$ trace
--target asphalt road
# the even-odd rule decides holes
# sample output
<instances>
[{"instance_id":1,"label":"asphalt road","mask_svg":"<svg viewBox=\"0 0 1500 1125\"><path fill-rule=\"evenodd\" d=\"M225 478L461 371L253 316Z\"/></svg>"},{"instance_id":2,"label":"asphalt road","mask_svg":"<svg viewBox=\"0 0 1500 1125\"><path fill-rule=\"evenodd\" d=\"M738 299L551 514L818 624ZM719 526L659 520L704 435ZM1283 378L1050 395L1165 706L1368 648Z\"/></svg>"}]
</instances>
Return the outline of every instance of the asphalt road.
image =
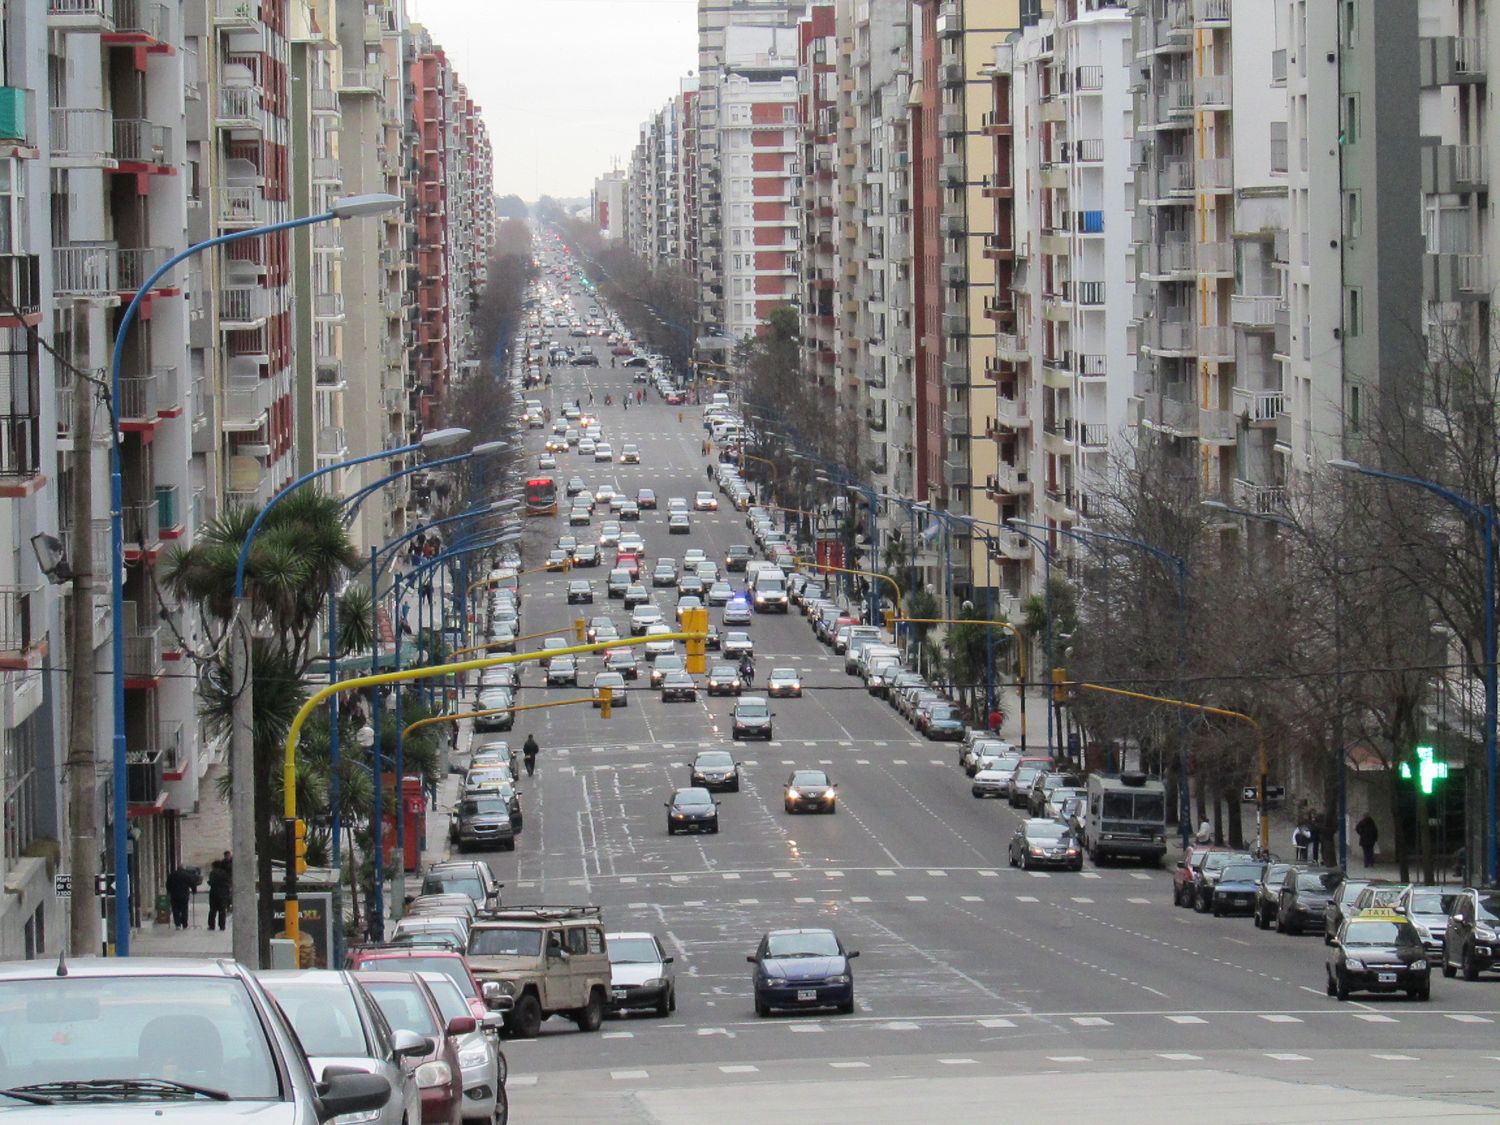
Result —
<instances>
[{"instance_id":1,"label":"asphalt road","mask_svg":"<svg viewBox=\"0 0 1500 1125\"><path fill-rule=\"evenodd\" d=\"M672 1092L734 1084L761 1120L828 1115L788 1101L782 1083L837 1082L853 1105L893 1078L918 1083L936 1103L971 1084L974 1106L993 1074L1087 1073L1145 1100L1160 1121L1173 1081L1198 1090L1208 1070L1253 1104L1317 1106L1316 1121L1344 1120L1337 1098L1314 1089L1445 1097L1455 1105L1500 1110L1499 981L1433 980L1430 1004L1396 999L1341 1003L1324 996L1322 941L1257 931L1246 918L1219 920L1172 907L1168 870L1112 866L1075 873L1027 873L1007 867L1006 846L1020 816L1003 804L972 799L953 744L921 741L887 704L869 697L794 610L786 617L757 616L751 628L759 674L784 663L804 670L804 698L774 701L775 739L739 745L744 790L722 795L720 834L667 837L663 802L699 749L730 747L727 697L664 705L641 679L608 722L588 706L521 714L514 736L534 731L543 748L536 779L523 784L526 824L516 852L487 855L513 902L587 902L602 906L607 930L653 929L676 957L678 1007L673 1017L610 1019L600 1035L584 1035L559 1018L546 1022L537 1041L511 1041L512 1104L523 1119L630 1115L647 1121L686 1119ZM699 407L619 406L630 372L608 368L555 368L553 385L539 392L554 410L593 391L607 440L641 445L641 466L599 465L574 453L560 454L556 478L654 489L664 506L640 522L649 562L697 546L721 561L729 544L752 542L740 512L694 513L691 536L666 534L665 499L706 488ZM831 925L857 950L855 1014L755 1017L746 958L767 928ZM604 594L606 567L534 577L524 581L523 630L568 636L579 612L628 616ZM786 815L780 788L793 767L824 767L840 787L835 816ZM539 560L567 528L562 516L531 520L524 543L528 561ZM568 578L595 580L595 607L565 605ZM523 672L523 703L543 699L539 669ZM1375 1102L1350 1101L1347 1119L1368 1119ZM656 590L655 601L670 620L676 592ZM1056 1087L1035 1086L1032 1106L1057 1099ZM1181 1107L1195 1118L1209 1108L1195 1096ZM1386 1116L1417 1116L1413 1107L1388 1103ZM601 664L584 662L584 685Z\"/></svg>"}]
</instances>

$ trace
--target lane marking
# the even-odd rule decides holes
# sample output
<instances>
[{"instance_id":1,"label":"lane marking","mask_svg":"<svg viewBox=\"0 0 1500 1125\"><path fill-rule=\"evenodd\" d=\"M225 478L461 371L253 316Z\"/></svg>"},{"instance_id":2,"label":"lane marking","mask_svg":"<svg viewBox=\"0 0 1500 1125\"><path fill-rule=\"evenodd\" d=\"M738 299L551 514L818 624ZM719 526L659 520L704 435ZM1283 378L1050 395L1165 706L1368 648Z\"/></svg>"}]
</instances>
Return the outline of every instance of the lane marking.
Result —
<instances>
[{"instance_id":1,"label":"lane marking","mask_svg":"<svg viewBox=\"0 0 1500 1125\"><path fill-rule=\"evenodd\" d=\"M1185 1062L1202 1061L1202 1056L1194 1054L1182 1052L1167 1052L1165 1053L1158 1053L1157 1057L1167 1061Z\"/></svg>"},{"instance_id":2,"label":"lane marking","mask_svg":"<svg viewBox=\"0 0 1500 1125\"><path fill-rule=\"evenodd\" d=\"M1080 1063L1092 1061L1089 1057L1085 1056L1068 1055L1064 1056L1046 1056L1048 1061L1060 1063Z\"/></svg>"},{"instance_id":3,"label":"lane marking","mask_svg":"<svg viewBox=\"0 0 1500 1125\"><path fill-rule=\"evenodd\" d=\"M629 1039L635 1037L635 1033L628 1031L613 1031L603 1033L602 1039Z\"/></svg>"},{"instance_id":4,"label":"lane marking","mask_svg":"<svg viewBox=\"0 0 1500 1125\"><path fill-rule=\"evenodd\" d=\"M920 1029L920 1025L913 1021L891 1021L881 1025L882 1030L897 1031L914 1031Z\"/></svg>"},{"instance_id":5,"label":"lane marking","mask_svg":"<svg viewBox=\"0 0 1500 1125\"><path fill-rule=\"evenodd\" d=\"M1168 1015L1164 1018L1176 1024L1189 1025L1197 1025L1206 1024L1208 1021L1198 1016L1190 1015Z\"/></svg>"},{"instance_id":6,"label":"lane marking","mask_svg":"<svg viewBox=\"0 0 1500 1125\"><path fill-rule=\"evenodd\" d=\"M927 902L928 900L925 896L915 895L906 895L906 900L910 902Z\"/></svg>"},{"instance_id":7,"label":"lane marking","mask_svg":"<svg viewBox=\"0 0 1500 1125\"><path fill-rule=\"evenodd\" d=\"M1260 1013L1257 1017L1269 1023L1284 1024L1300 1023L1304 1022L1300 1017L1279 1013Z\"/></svg>"},{"instance_id":8,"label":"lane marking","mask_svg":"<svg viewBox=\"0 0 1500 1125\"><path fill-rule=\"evenodd\" d=\"M505 1084L507 1087L514 1086L535 1086L538 1082L538 1075L516 1075L512 1074L507 1077Z\"/></svg>"},{"instance_id":9,"label":"lane marking","mask_svg":"<svg viewBox=\"0 0 1500 1125\"><path fill-rule=\"evenodd\" d=\"M869 1068L870 1063L862 1061L833 1061L828 1064L831 1068L840 1069L858 1069Z\"/></svg>"},{"instance_id":10,"label":"lane marking","mask_svg":"<svg viewBox=\"0 0 1500 1125\"><path fill-rule=\"evenodd\" d=\"M1386 1015L1378 1013L1353 1013L1354 1018L1371 1023L1395 1023L1399 1022L1396 1018Z\"/></svg>"},{"instance_id":11,"label":"lane marking","mask_svg":"<svg viewBox=\"0 0 1500 1125\"><path fill-rule=\"evenodd\" d=\"M1276 1061L1287 1062L1311 1061L1309 1056L1296 1053L1287 1052L1285 1053L1266 1053L1265 1057Z\"/></svg>"},{"instance_id":12,"label":"lane marking","mask_svg":"<svg viewBox=\"0 0 1500 1125\"><path fill-rule=\"evenodd\" d=\"M1394 1054L1374 1053L1371 1057L1384 1061L1418 1061L1417 1057L1404 1054Z\"/></svg>"},{"instance_id":13,"label":"lane marking","mask_svg":"<svg viewBox=\"0 0 1500 1125\"><path fill-rule=\"evenodd\" d=\"M644 1079L648 1077L648 1071L643 1069L633 1069L629 1070L612 1070L610 1073L613 1080L631 1080Z\"/></svg>"},{"instance_id":14,"label":"lane marking","mask_svg":"<svg viewBox=\"0 0 1500 1125\"><path fill-rule=\"evenodd\" d=\"M1035 903L1039 901L1039 899L1033 896L1017 896L1015 901L1030 903Z\"/></svg>"},{"instance_id":15,"label":"lane marking","mask_svg":"<svg viewBox=\"0 0 1500 1125\"><path fill-rule=\"evenodd\" d=\"M826 1030L819 1024L792 1024L787 1026L791 1032L798 1033L820 1033Z\"/></svg>"},{"instance_id":16,"label":"lane marking","mask_svg":"<svg viewBox=\"0 0 1500 1125\"><path fill-rule=\"evenodd\" d=\"M1491 1018L1470 1013L1447 1013L1446 1018L1456 1022L1470 1024L1485 1024L1494 1022Z\"/></svg>"},{"instance_id":17,"label":"lane marking","mask_svg":"<svg viewBox=\"0 0 1500 1125\"><path fill-rule=\"evenodd\" d=\"M1088 1016L1071 1017L1071 1020L1075 1025L1089 1027L1102 1027L1113 1026L1111 1021L1102 1017Z\"/></svg>"},{"instance_id":18,"label":"lane marking","mask_svg":"<svg viewBox=\"0 0 1500 1125\"><path fill-rule=\"evenodd\" d=\"M977 1021L978 1025L988 1029L1010 1029L1015 1027L1016 1025L1012 1020L1000 1018L985 1018Z\"/></svg>"},{"instance_id":19,"label":"lane marking","mask_svg":"<svg viewBox=\"0 0 1500 1125\"><path fill-rule=\"evenodd\" d=\"M734 1074L755 1073L759 1072L759 1068L751 1064L727 1064L719 1066L720 1072L726 1074Z\"/></svg>"},{"instance_id":20,"label":"lane marking","mask_svg":"<svg viewBox=\"0 0 1500 1125\"><path fill-rule=\"evenodd\" d=\"M940 1064L947 1065L977 1065L977 1060L972 1058L942 1058L938 1060Z\"/></svg>"}]
</instances>

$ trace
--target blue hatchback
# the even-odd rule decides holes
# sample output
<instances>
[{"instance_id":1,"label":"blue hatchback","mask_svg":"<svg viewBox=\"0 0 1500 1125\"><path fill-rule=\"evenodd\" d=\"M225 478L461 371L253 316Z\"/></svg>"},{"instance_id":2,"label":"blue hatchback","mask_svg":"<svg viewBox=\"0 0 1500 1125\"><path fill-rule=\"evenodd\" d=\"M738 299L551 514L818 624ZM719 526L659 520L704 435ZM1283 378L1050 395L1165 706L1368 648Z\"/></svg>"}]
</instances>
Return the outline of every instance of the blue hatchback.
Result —
<instances>
[{"instance_id":1,"label":"blue hatchback","mask_svg":"<svg viewBox=\"0 0 1500 1125\"><path fill-rule=\"evenodd\" d=\"M834 931L826 929L794 929L768 932L761 940L755 953L746 959L755 966L753 982L755 1007L757 1016L769 1016L772 1009L833 1008L843 1014L852 1013L854 1006L853 976L850 961L860 953L846 950Z\"/></svg>"}]
</instances>

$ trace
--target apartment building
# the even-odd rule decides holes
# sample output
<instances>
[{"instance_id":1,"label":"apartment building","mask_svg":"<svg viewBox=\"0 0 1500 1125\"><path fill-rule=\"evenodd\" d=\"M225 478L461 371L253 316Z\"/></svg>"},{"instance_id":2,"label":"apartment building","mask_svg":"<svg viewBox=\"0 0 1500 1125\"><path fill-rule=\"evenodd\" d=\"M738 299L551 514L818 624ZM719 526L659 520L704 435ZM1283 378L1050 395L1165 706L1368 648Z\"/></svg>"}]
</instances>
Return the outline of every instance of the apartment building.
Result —
<instances>
[{"instance_id":1,"label":"apartment building","mask_svg":"<svg viewBox=\"0 0 1500 1125\"><path fill-rule=\"evenodd\" d=\"M626 228L625 219L628 209L626 201L629 190L629 178L625 172L616 170L597 177L591 197L591 214L592 220L601 237L608 241L619 241L626 238Z\"/></svg>"},{"instance_id":2,"label":"apartment building","mask_svg":"<svg viewBox=\"0 0 1500 1125\"><path fill-rule=\"evenodd\" d=\"M725 35L723 74L718 93L722 201L724 331L731 340L754 334L771 310L798 298L798 274L800 173L797 162L798 34L795 27L778 28L730 26Z\"/></svg>"},{"instance_id":3,"label":"apartment building","mask_svg":"<svg viewBox=\"0 0 1500 1125\"><path fill-rule=\"evenodd\" d=\"M993 97L987 72L997 46L1013 32L1039 18L1040 0L916 0L919 84L912 100L913 209L917 216L913 247L913 295L916 335L914 497L959 514L970 514L972 503L971 438L974 420L995 413L995 391L985 372L993 365L996 336L985 309L996 300L996 265L983 251L995 234L993 209L984 195L994 163L982 126ZM952 526L945 594L948 606L973 591L976 573L970 537Z\"/></svg>"},{"instance_id":4,"label":"apartment building","mask_svg":"<svg viewBox=\"0 0 1500 1125\"><path fill-rule=\"evenodd\" d=\"M837 33L840 49L837 162L839 259L844 263L844 300L840 309L840 398L845 410L854 415L862 431L863 466L877 492L911 496L914 464L913 348L911 306L911 224L907 105L911 92L912 57L910 5L898 0L851 1L839 4ZM890 530L910 527L906 514L893 507L878 537L883 542Z\"/></svg>"},{"instance_id":5,"label":"apartment building","mask_svg":"<svg viewBox=\"0 0 1500 1125\"><path fill-rule=\"evenodd\" d=\"M1059 0L1052 15L1043 17L994 50L993 105L981 125L993 146L994 165L983 193L991 202L993 234L985 240L984 253L996 263L996 291L984 309L997 332L994 358L986 372L994 387L993 412L976 421L971 445L975 516L991 529L992 543L976 542L976 566L982 562L1000 590L1020 599L1041 590L1045 567L1029 540L1001 528L1010 517L1065 527L1088 520L1091 500L1110 479L1110 451L1126 443L1134 365L1131 316L1135 279L1131 270L1134 208L1129 12L1104 0ZM1071 542L1055 536L1053 545L1066 554Z\"/></svg>"},{"instance_id":6,"label":"apartment building","mask_svg":"<svg viewBox=\"0 0 1500 1125\"><path fill-rule=\"evenodd\" d=\"M632 148L628 173L625 179L625 230L626 246L641 260L648 263L653 260L656 235L656 204L660 178L655 163L660 149L658 137L661 116L657 112L640 126L637 143Z\"/></svg>"},{"instance_id":7,"label":"apartment building","mask_svg":"<svg viewBox=\"0 0 1500 1125\"><path fill-rule=\"evenodd\" d=\"M412 265L411 230L401 210L336 226L316 225L307 232L314 262L337 262L342 296L343 325L326 324L314 335L314 393L330 412L341 405L343 434L331 436L347 443L349 458L373 453L413 428L408 351L415 291L407 286L407 270ZM327 94L315 88L310 95L314 117L327 112L338 124L339 166L344 194L406 194L406 126L410 109L404 74L405 9L401 0L335 0L336 55L328 60L336 88ZM384 542L408 529L409 476L387 485L364 502L350 533L361 548ZM390 463L373 462L341 473L347 494L389 474Z\"/></svg>"},{"instance_id":8,"label":"apartment building","mask_svg":"<svg viewBox=\"0 0 1500 1125\"><path fill-rule=\"evenodd\" d=\"M725 121L722 103L727 87L731 32L737 28L792 29L807 9L806 0L698 0L698 53L695 132L696 201L693 208L695 257L689 264L699 284L697 323L700 353L711 362L722 363L734 336L728 329L726 274L725 212L722 179L724 172L721 128ZM784 64L795 70L795 52L790 53Z\"/></svg>"},{"instance_id":9,"label":"apartment building","mask_svg":"<svg viewBox=\"0 0 1500 1125\"><path fill-rule=\"evenodd\" d=\"M846 58L835 34L834 6L816 4L798 24L799 144L801 230L800 234L801 281L799 298L802 326L801 353L803 369L832 404L839 391L839 323L845 305L853 302L852 286L840 272L839 225L842 193L854 194L853 176L839 176L842 159L854 160L852 152L841 158L838 145L839 85L851 79L840 75L840 61Z\"/></svg>"}]
</instances>

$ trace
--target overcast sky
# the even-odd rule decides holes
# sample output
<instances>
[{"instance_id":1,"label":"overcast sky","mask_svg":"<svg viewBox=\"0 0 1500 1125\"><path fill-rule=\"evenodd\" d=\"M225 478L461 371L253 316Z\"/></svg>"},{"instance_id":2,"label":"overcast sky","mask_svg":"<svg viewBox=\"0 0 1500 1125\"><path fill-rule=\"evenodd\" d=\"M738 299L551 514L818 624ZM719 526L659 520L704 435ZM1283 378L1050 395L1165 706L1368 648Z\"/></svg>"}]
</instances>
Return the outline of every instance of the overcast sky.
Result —
<instances>
[{"instance_id":1,"label":"overcast sky","mask_svg":"<svg viewBox=\"0 0 1500 1125\"><path fill-rule=\"evenodd\" d=\"M481 105L495 151L495 190L533 200L542 194L568 197L588 195L595 177L618 161L624 168L643 119L677 92L679 79L696 67L696 0L406 0L410 18L425 25L444 48L475 100Z\"/></svg>"}]
</instances>

